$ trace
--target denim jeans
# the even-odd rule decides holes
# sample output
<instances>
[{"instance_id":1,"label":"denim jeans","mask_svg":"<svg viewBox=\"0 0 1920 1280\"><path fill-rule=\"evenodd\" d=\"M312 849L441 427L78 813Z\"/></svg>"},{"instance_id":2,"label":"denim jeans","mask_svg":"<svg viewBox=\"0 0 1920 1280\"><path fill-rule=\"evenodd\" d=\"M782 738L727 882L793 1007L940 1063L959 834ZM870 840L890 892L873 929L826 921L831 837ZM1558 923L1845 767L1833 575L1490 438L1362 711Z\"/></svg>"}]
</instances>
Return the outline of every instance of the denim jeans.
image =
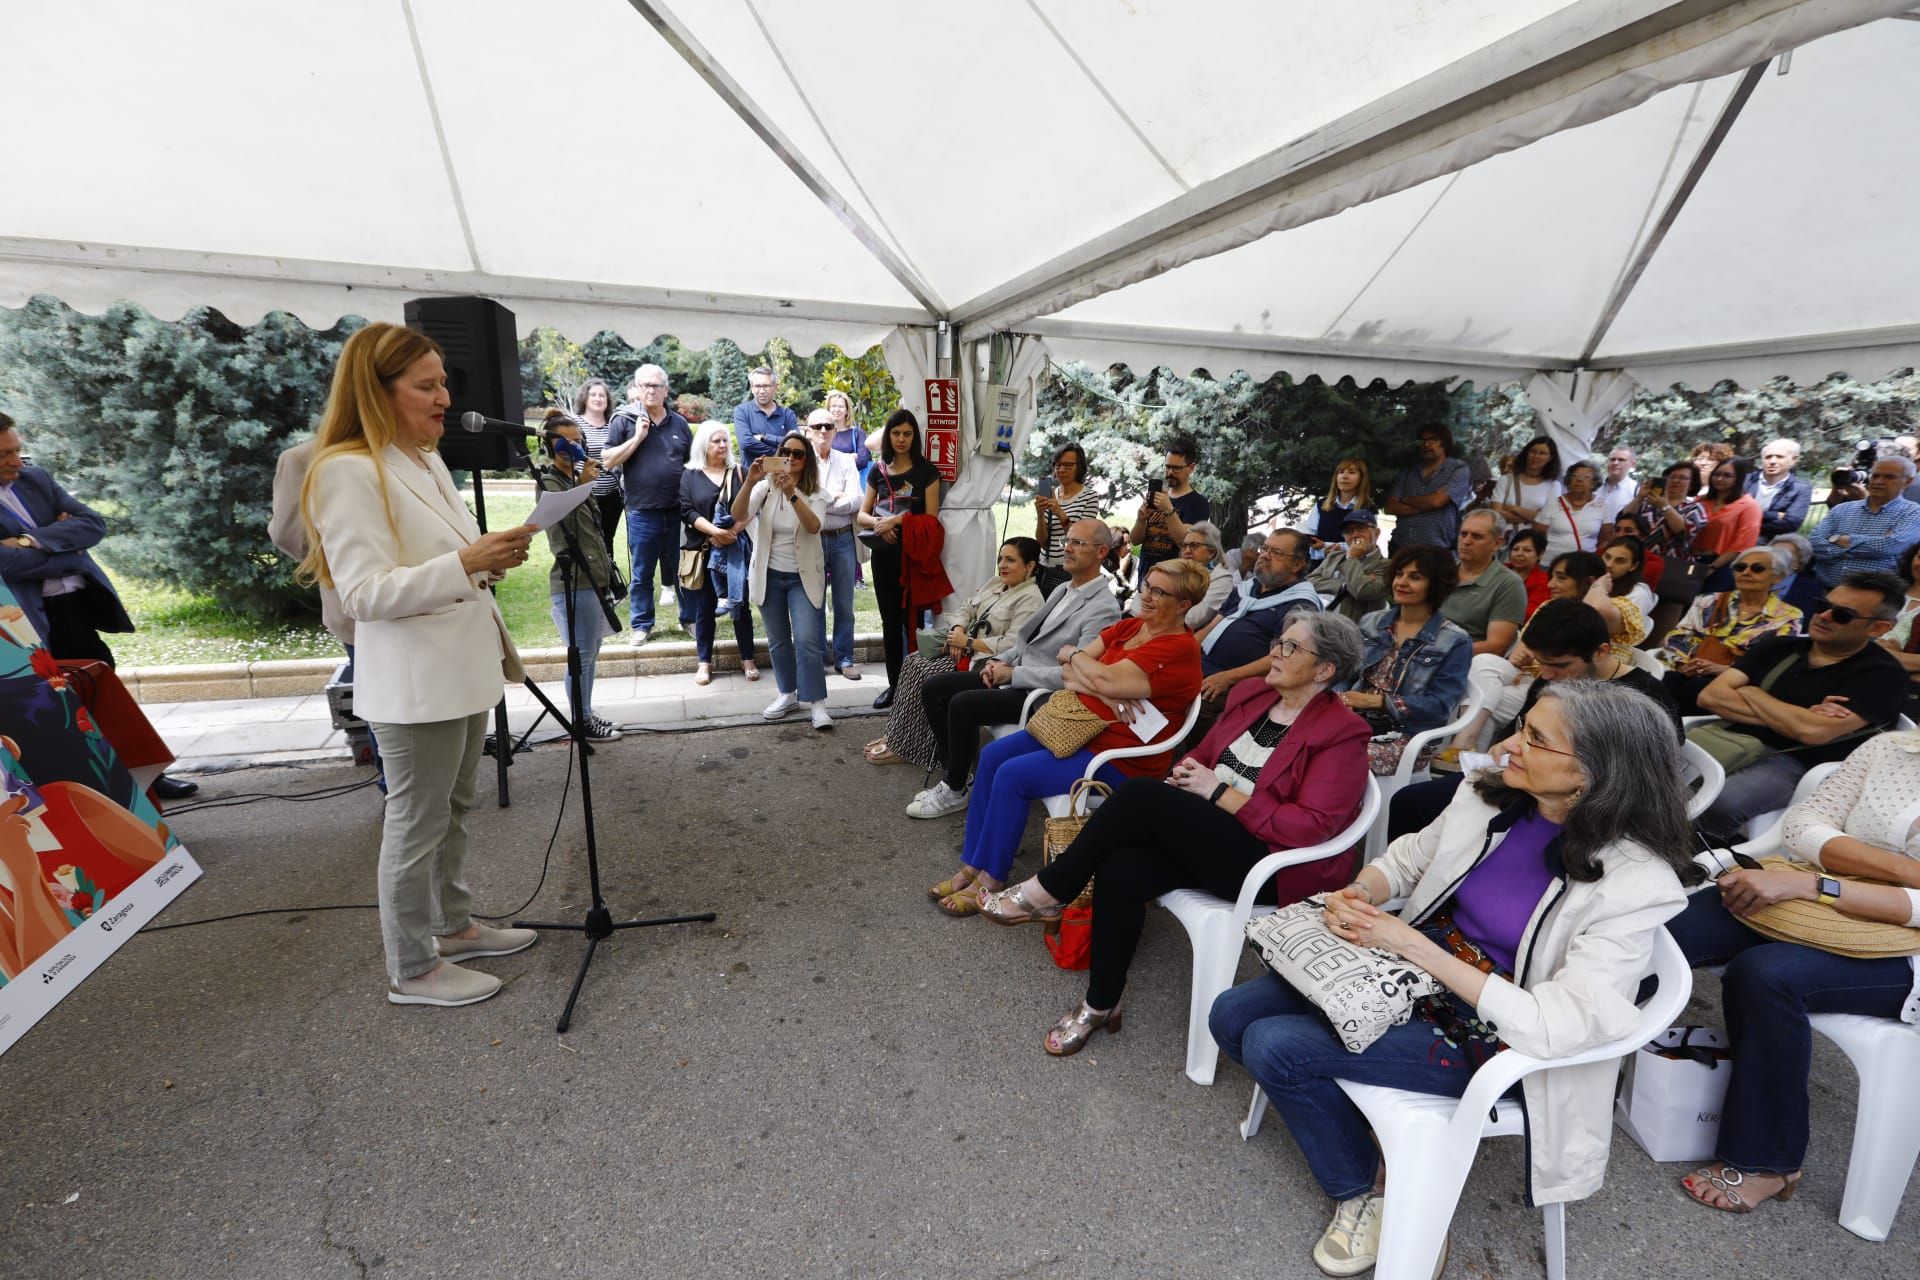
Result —
<instances>
[{"instance_id":1,"label":"denim jeans","mask_svg":"<svg viewBox=\"0 0 1920 1280\"><path fill-rule=\"evenodd\" d=\"M798 574L768 568L761 612L762 622L767 634L777 690L783 694L797 692L802 703L823 702L827 695L822 665L822 610L810 601Z\"/></svg>"},{"instance_id":2,"label":"denim jeans","mask_svg":"<svg viewBox=\"0 0 1920 1280\"><path fill-rule=\"evenodd\" d=\"M376 770L376 784L384 794L387 788L385 780L384 766L380 752L377 735L369 721L368 726L369 744L373 754L373 764ZM355 645L344 645L348 660L346 678L347 683L351 685L353 681L355 657Z\"/></svg>"},{"instance_id":3,"label":"denim jeans","mask_svg":"<svg viewBox=\"0 0 1920 1280\"><path fill-rule=\"evenodd\" d=\"M680 590L681 598L691 605L697 662L710 664L713 659L713 647L716 636L719 593L725 575L716 561L710 561L707 580L701 591ZM754 660L754 631L751 616L751 607L742 597L728 612L732 619L735 637L743 662Z\"/></svg>"},{"instance_id":4,"label":"denim jeans","mask_svg":"<svg viewBox=\"0 0 1920 1280\"><path fill-rule=\"evenodd\" d=\"M578 635L577 646L580 651L581 685L579 702L582 713L589 716L593 713L592 697L598 653L604 638L611 633L597 594L590 590L576 590L573 594L574 626ZM564 644L569 642L566 593L556 592L550 595L552 616ZM564 682L571 718L573 690L572 679L569 675Z\"/></svg>"},{"instance_id":5,"label":"denim jeans","mask_svg":"<svg viewBox=\"0 0 1920 1280\"><path fill-rule=\"evenodd\" d=\"M630 625L635 632L650 631L655 628L655 601L654 568L657 562L660 567L660 581L677 589L679 553L682 529L677 508L631 509L627 510L627 532L631 563L630 592ZM690 626L692 618L684 615L680 620L683 627Z\"/></svg>"},{"instance_id":6,"label":"denim jeans","mask_svg":"<svg viewBox=\"0 0 1920 1280\"><path fill-rule=\"evenodd\" d=\"M1364 1115L1335 1082L1341 1079L1436 1095L1459 1097L1472 1079L1473 1063L1442 1039L1437 1025L1417 1017L1388 1031L1360 1054L1348 1052L1324 1014L1286 981L1268 972L1221 993L1212 1006L1208 1024L1223 1053L1242 1065L1258 1081L1284 1119L1322 1191L1333 1200L1345 1200L1371 1190L1381 1158ZM1419 1170L1401 1170L1397 1176L1418 1178Z\"/></svg>"},{"instance_id":7,"label":"denim jeans","mask_svg":"<svg viewBox=\"0 0 1920 1280\"><path fill-rule=\"evenodd\" d=\"M1746 838L1745 827L1749 819L1766 812L1787 807L1797 783L1808 767L1801 753L1782 753L1766 755L1745 768L1728 774L1720 794L1695 823L1701 834L1716 846L1736 843Z\"/></svg>"},{"instance_id":8,"label":"denim jeans","mask_svg":"<svg viewBox=\"0 0 1920 1280\"><path fill-rule=\"evenodd\" d=\"M854 615L854 594L857 576L858 559L853 530L822 536L822 548L826 564L827 584L832 614L832 634L830 642L825 644L827 664L837 668L852 664L855 632Z\"/></svg>"},{"instance_id":9,"label":"denim jeans","mask_svg":"<svg viewBox=\"0 0 1920 1280\"><path fill-rule=\"evenodd\" d=\"M1023 730L991 742L980 754L966 816L962 863L997 881L1006 881L1027 825L1030 805L1036 800L1067 793L1074 781L1083 776L1093 754L1083 749L1061 760ZM1109 763L1095 776L1117 789L1127 778Z\"/></svg>"},{"instance_id":10,"label":"denim jeans","mask_svg":"<svg viewBox=\"0 0 1920 1280\"><path fill-rule=\"evenodd\" d=\"M1907 957L1869 960L1842 957L1802 945L1774 941L1748 927L1727 910L1716 887L1693 894L1686 909L1666 926L1692 965L1724 964L1722 1002L1732 1059L1716 1152L1718 1159L1747 1173L1789 1174L1802 1168L1809 1135L1809 1076L1812 1047L1811 1013L1839 1012L1897 1018L1915 978Z\"/></svg>"}]
</instances>

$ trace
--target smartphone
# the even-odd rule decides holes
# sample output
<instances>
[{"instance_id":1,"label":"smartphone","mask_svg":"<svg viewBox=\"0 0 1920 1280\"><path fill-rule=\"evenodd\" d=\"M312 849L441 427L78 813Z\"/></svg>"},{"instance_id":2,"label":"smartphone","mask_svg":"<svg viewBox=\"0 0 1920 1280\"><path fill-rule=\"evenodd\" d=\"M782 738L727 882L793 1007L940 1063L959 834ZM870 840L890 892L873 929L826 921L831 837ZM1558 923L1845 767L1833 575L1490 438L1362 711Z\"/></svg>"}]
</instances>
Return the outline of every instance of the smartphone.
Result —
<instances>
[{"instance_id":1,"label":"smartphone","mask_svg":"<svg viewBox=\"0 0 1920 1280\"><path fill-rule=\"evenodd\" d=\"M1050 498L1055 495L1057 488L1057 481L1055 477L1049 474L1040 479L1037 489L1037 496L1041 497Z\"/></svg>"},{"instance_id":2,"label":"smartphone","mask_svg":"<svg viewBox=\"0 0 1920 1280\"><path fill-rule=\"evenodd\" d=\"M1161 477L1150 477L1147 481L1147 492L1150 497L1161 492L1164 486L1164 479Z\"/></svg>"}]
</instances>

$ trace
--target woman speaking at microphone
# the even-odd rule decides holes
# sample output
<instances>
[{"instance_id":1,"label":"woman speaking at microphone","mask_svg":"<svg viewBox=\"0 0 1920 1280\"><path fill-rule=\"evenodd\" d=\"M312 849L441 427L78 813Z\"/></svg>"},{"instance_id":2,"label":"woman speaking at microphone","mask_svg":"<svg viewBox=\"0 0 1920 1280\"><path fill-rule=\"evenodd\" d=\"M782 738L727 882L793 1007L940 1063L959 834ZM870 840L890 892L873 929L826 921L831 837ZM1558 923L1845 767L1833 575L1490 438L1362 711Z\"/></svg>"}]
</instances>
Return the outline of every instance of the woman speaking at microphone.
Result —
<instances>
[{"instance_id":1,"label":"woman speaking at microphone","mask_svg":"<svg viewBox=\"0 0 1920 1280\"><path fill-rule=\"evenodd\" d=\"M487 585L526 560L533 526L481 534L437 452L449 400L441 351L431 339L409 329L377 322L353 334L341 352L301 500L310 550L300 574L333 586L356 624L355 711L376 728L390 783L379 860L378 897L391 1003L454 1006L482 1001L500 990L500 979L461 967L457 960L511 954L534 944L533 930L492 928L473 921L463 867L487 713L500 699L503 682L523 679L523 669Z\"/></svg>"}]
</instances>

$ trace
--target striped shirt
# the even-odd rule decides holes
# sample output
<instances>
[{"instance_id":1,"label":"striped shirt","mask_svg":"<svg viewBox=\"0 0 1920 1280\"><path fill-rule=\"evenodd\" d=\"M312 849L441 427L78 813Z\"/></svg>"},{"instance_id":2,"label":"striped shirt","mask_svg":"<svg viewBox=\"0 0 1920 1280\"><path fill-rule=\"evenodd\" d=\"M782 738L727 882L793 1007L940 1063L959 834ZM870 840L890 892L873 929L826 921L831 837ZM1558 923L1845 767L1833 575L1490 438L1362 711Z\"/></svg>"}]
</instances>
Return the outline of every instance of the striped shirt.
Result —
<instances>
[{"instance_id":1,"label":"striped shirt","mask_svg":"<svg viewBox=\"0 0 1920 1280\"><path fill-rule=\"evenodd\" d=\"M581 415L569 415L570 420L581 429L585 449L589 458L598 461L606 444L609 425L595 425ZM597 497L616 492L619 486L619 475L617 471L603 471L594 481L593 492Z\"/></svg>"}]
</instances>

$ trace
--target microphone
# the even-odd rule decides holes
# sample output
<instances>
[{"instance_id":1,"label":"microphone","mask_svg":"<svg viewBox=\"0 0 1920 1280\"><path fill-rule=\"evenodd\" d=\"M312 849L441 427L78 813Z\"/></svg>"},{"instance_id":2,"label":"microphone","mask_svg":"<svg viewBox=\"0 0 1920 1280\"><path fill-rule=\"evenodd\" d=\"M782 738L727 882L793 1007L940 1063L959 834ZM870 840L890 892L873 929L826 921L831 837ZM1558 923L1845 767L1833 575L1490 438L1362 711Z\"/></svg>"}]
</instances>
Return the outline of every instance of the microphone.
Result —
<instances>
[{"instance_id":1,"label":"microphone","mask_svg":"<svg viewBox=\"0 0 1920 1280\"><path fill-rule=\"evenodd\" d=\"M536 430L520 422L512 422L489 418L477 411L469 411L460 416L460 425L466 431L472 433L492 433L508 435L517 438L523 438L537 434Z\"/></svg>"}]
</instances>

